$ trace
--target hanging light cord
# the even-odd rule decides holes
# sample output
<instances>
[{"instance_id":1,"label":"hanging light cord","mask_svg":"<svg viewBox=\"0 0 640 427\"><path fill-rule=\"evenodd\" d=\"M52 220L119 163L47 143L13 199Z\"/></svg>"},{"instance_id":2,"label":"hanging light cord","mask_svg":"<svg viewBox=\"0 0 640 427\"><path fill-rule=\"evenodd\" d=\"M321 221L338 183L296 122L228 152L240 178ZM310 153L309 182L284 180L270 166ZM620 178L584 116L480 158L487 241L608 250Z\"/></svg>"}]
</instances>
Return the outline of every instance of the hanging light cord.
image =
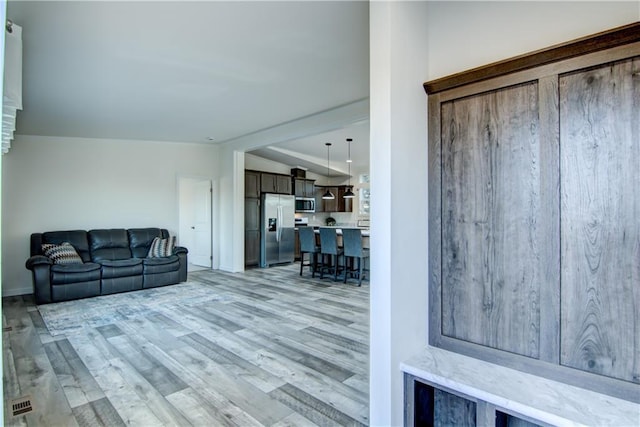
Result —
<instances>
[{"instance_id":1,"label":"hanging light cord","mask_svg":"<svg viewBox=\"0 0 640 427\"><path fill-rule=\"evenodd\" d=\"M330 147L333 144L329 143L326 143L327 149L327 179L329 179L330 175L330 155L329 151ZM335 196L330 191L328 187L327 186L327 190L322 197L324 199L330 200L335 198Z\"/></svg>"},{"instance_id":2,"label":"hanging light cord","mask_svg":"<svg viewBox=\"0 0 640 427\"><path fill-rule=\"evenodd\" d=\"M351 144L352 140L351 138L347 138L348 146L348 161L347 159L348 167L348 173L349 175L348 180L349 184L349 188L351 188L350 182L351 174L351 165L352 161L351 156Z\"/></svg>"},{"instance_id":3,"label":"hanging light cord","mask_svg":"<svg viewBox=\"0 0 640 427\"><path fill-rule=\"evenodd\" d=\"M352 161L351 156L351 144L352 140L351 138L347 138L346 140L348 144L348 157L347 161L348 165L348 188L346 192L344 193L343 198L347 199L351 199L355 197L355 195L352 190L352 187L350 183L351 175L351 165Z\"/></svg>"},{"instance_id":4,"label":"hanging light cord","mask_svg":"<svg viewBox=\"0 0 640 427\"><path fill-rule=\"evenodd\" d=\"M329 177L329 172L330 168L329 163L329 154L330 146L333 144L329 143L324 144L327 146L327 177Z\"/></svg>"}]
</instances>

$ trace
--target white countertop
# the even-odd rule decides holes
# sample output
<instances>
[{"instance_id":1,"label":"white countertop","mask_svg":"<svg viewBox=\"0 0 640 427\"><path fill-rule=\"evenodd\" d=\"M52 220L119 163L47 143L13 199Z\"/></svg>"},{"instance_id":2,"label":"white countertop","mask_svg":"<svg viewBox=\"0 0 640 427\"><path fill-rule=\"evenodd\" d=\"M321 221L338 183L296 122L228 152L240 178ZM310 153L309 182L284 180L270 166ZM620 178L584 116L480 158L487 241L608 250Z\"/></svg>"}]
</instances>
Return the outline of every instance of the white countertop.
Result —
<instances>
[{"instance_id":1,"label":"white countertop","mask_svg":"<svg viewBox=\"0 0 640 427\"><path fill-rule=\"evenodd\" d=\"M319 228L335 228L338 235L342 235L342 228L359 228L361 231L363 237L369 237L370 235L370 229L368 228L354 227L332 226L311 226L314 227L314 232L319 233L318 227Z\"/></svg>"},{"instance_id":2,"label":"white countertop","mask_svg":"<svg viewBox=\"0 0 640 427\"><path fill-rule=\"evenodd\" d=\"M529 374L434 347L428 347L422 353L400 364L402 371L428 381L485 401L497 406L543 422L555 425L590 425L623 427L624 426L640 426L640 405L635 403Z\"/></svg>"}]
</instances>

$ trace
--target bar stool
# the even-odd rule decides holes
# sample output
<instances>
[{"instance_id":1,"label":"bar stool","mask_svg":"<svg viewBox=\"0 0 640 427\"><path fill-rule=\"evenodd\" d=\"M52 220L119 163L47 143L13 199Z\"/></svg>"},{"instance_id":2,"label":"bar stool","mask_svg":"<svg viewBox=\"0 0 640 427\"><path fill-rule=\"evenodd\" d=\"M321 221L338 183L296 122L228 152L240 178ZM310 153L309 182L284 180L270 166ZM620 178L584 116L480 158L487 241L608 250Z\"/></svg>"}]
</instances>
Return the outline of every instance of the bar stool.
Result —
<instances>
[{"instance_id":1,"label":"bar stool","mask_svg":"<svg viewBox=\"0 0 640 427\"><path fill-rule=\"evenodd\" d=\"M364 249L362 243L362 233L360 229L342 229L343 243L345 263L345 267L346 269L346 261L348 257L354 261L357 257L358 263L357 271L352 269L348 272L353 276L353 274L357 274L358 279L358 286L361 286L362 281L364 274L364 270L365 260L369 258L369 249ZM347 280L347 271L345 270L344 279L345 284Z\"/></svg>"},{"instance_id":2,"label":"bar stool","mask_svg":"<svg viewBox=\"0 0 640 427\"><path fill-rule=\"evenodd\" d=\"M312 272L312 276L314 279L317 268L317 256L320 251L320 247L316 243L316 238L315 233L312 227L302 226L298 228L300 245L300 276L302 276L303 268L305 266L309 266ZM309 262L305 264L304 259L304 254L309 254Z\"/></svg>"},{"instance_id":3,"label":"bar stool","mask_svg":"<svg viewBox=\"0 0 640 427\"><path fill-rule=\"evenodd\" d=\"M336 228L321 228L319 229L321 248L320 250L321 256L320 277L323 278L325 270L328 272L333 272L334 277L334 281L337 281L337 277L339 268L339 259L343 254L343 250L338 247ZM325 259L327 256L330 260L330 264L325 266Z\"/></svg>"}]
</instances>

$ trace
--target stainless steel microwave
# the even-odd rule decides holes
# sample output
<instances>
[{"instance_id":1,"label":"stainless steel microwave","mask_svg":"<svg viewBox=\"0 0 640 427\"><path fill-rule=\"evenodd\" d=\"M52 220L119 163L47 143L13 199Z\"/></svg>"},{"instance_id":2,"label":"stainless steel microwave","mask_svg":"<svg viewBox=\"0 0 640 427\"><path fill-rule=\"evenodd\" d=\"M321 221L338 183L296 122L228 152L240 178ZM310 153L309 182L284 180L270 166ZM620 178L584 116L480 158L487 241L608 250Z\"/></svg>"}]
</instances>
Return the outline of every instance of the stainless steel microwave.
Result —
<instances>
[{"instance_id":1,"label":"stainless steel microwave","mask_svg":"<svg viewBox=\"0 0 640 427\"><path fill-rule=\"evenodd\" d=\"M295 200L295 212L315 212L315 199L313 198L296 197Z\"/></svg>"}]
</instances>

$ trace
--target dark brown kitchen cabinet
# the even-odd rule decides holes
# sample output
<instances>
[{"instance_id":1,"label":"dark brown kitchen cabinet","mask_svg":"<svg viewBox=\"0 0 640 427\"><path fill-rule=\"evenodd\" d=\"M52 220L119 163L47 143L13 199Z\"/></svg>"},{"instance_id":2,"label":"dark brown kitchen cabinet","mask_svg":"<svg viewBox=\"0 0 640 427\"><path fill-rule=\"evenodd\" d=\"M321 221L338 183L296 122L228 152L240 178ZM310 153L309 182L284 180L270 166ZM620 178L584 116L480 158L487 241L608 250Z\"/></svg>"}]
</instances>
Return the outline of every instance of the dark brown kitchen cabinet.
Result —
<instances>
[{"instance_id":1,"label":"dark brown kitchen cabinet","mask_svg":"<svg viewBox=\"0 0 640 427\"><path fill-rule=\"evenodd\" d=\"M292 194L291 181L290 176L286 175L276 175L276 192L280 194L288 194L288 195Z\"/></svg>"},{"instance_id":2,"label":"dark brown kitchen cabinet","mask_svg":"<svg viewBox=\"0 0 640 427\"><path fill-rule=\"evenodd\" d=\"M316 186L316 212L352 212L353 199L346 199L343 197L349 187L347 186ZM322 199L322 195L328 190L336 197L333 199ZM321 206L321 210L318 210L318 206Z\"/></svg>"},{"instance_id":3,"label":"dark brown kitchen cabinet","mask_svg":"<svg viewBox=\"0 0 640 427\"><path fill-rule=\"evenodd\" d=\"M338 187L323 187L323 194L328 190L335 196L334 199L323 199L323 212L339 212L339 206Z\"/></svg>"},{"instance_id":4,"label":"dark brown kitchen cabinet","mask_svg":"<svg viewBox=\"0 0 640 427\"><path fill-rule=\"evenodd\" d=\"M245 197L256 198L260 198L260 172L245 170Z\"/></svg>"},{"instance_id":5,"label":"dark brown kitchen cabinet","mask_svg":"<svg viewBox=\"0 0 640 427\"><path fill-rule=\"evenodd\" d=\"M315 185L314 187L315 180L313 180L302 178L292 178L293 188L293 192L296 197L307 197L311 198L315 197Z\"/></svg>"},{"instance_id":6,"label":"dark brown kitchen cabinet","mask_svg":"<svg viewBox=\"0 0 640 427\"><path fill-rule=\"evenodd\" d=\"M638 400L640 379L640 309L640 251L639 192L633 184L640 180L640 23L626 28L503 62L493 66L425 83L429 106L429 196L430 344L629 400Z\"/></svg>"},{"instance_id":7,"label":"dark brown kitchen cabinet","mask_svg":"<svg viewBox=\"0 0 640 427\"><path fill-rule=\"evenodd\" d=\"M353 200L352 198L344 198L344 195L350 187L346 186L338 186L338 192L337 196L338 200L338 212L352 212Z\"/></svg>"},{"instance_id":8,"label":"dark brown kitchen cabinet","mask_svg":"<svg viewBox=\"0 0 640 427\"><path fill-rule=\"evenodd\" d=\"M261 185L260 187L261 193L291 194L291 181L290 176L286 175L267 173L261 172Z\"/></svg>"},{"instance_id":9,"label":"dark brown kitchen cabinet","mask_svg":"<svg viewBox=\"0 0 640 427\"><path fill-rule=\"evenodd\" d=\"M260 198L245 198L245 266L255 266L259 264L260 252Z\"/></svg>"},{"instance_id":10,"label":"dark brown kitchen cabinet","mask_svg":"<svg viewBox=\"0 0 640 427\"><path fill-rule=\"evenodd\" d=\"M260 189L261 193L276 193L277 191L276 175L269 173L261 173L261 184Z\"/></svg>"},{"instance_id":11,"label":"dark brown kitchen cabinet","mask_svg":"<svg viewBox=\"0 0 640 427\"><path fill-rule=\"evenodd\" d=\"M314 190L315 198L315 204L316 212L324 212L324 201L322 197L326 190L326 188L321 186L315 186Z\"/></svg>"}]
</instances>

